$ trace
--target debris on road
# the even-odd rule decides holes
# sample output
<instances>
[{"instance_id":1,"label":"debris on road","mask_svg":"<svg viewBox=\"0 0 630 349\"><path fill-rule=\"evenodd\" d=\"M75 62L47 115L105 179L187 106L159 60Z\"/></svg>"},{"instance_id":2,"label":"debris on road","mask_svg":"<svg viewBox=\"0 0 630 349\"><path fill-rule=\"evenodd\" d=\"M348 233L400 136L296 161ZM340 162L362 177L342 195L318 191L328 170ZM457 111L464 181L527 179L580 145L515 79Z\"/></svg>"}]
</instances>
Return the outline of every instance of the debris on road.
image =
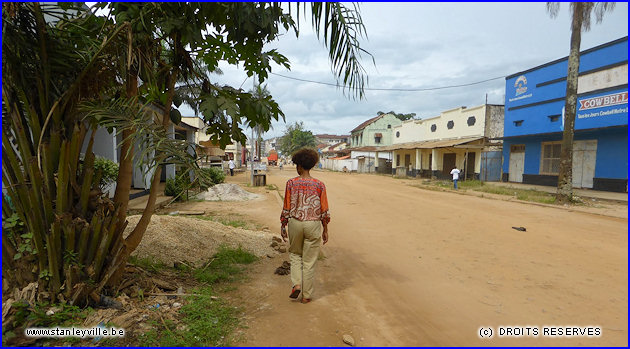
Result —
<instances>
[{"instance_id":1,"label":"debris on road","mask_svg":"<svg viewBox=\"0 0 630 349\"><path fill-rule=\"evenodd\" d=\"M353 337L347 334L343 335L343 342L351 346L355 346L355 342Z\"/></svg>"},{"instance_id":2,"label":"debris on road","mask_svg":"<svg viewBox=\"0 0 630 349\"><path fill-rule=\"evenodd\" d=\"M511 228L519 231L526 231L526 228L524 227L513 227Z\"/></svg>"},{"instance_id":3,"label":"debris on road","mask_svg":"<svg viewBox=\"0 0 630 349\"><path fill-rule=\"evenodd\" d=\"M290 274L290 262L286 261L284 261L282 265L275 270L275 274L282 275L286 275Z\"/></svg>"}]
</instances>

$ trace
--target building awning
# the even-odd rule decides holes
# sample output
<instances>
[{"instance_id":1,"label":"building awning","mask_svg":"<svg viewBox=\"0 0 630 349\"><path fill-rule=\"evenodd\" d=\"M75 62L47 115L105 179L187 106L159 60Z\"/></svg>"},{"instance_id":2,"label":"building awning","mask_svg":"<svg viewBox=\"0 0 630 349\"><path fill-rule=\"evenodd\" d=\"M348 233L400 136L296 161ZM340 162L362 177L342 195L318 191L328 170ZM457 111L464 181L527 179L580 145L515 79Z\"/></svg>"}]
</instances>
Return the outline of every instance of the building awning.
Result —
<instances>
[{"instance_id":1,"label":"building awning","mask_svg":"<svg viewBox=\"0 0 630 349\"><path fill-rule=\"evenodd\" d=\"M388 146L383 147L379 150L385 151L400 150L423 149L443 148L456 146L480 140L485 137L466 137L468 138L450 139L444 140L428 141L412 142L396 144Z\"/></svg>"},{"instance_id":2,"label":"building awning","mask_svg":"<svg viewBox=\"0 0 630 349\"><path fill-rule=\"evenodd\" d=\"M378 138L382 138L382 133L375 133L375 135L374 136Z\"/></svg>"}]
</instances>

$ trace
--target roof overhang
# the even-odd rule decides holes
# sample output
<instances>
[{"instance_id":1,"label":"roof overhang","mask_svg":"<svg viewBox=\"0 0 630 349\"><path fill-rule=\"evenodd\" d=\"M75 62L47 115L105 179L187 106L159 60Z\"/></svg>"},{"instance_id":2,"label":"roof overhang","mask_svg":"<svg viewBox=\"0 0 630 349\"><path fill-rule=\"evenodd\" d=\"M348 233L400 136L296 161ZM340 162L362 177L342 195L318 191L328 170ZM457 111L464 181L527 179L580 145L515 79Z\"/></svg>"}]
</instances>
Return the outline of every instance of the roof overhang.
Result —
<instances>
[{"instance_id":1,"label":"roof overhang","mask_svg":"<svg viewBox=\"0 0 630 349\"><path fill-rule=\"evenodd\" d=\"M462 138L442 140L424 141L403 143L382 147L383 151L401 150L422 149L426 149L441 148L461 146L463 148L470 147L473 145L465 146L460 145L477 141L484 139L484 137L465 137L467 138Z\"/></svg>"}]
</instances>

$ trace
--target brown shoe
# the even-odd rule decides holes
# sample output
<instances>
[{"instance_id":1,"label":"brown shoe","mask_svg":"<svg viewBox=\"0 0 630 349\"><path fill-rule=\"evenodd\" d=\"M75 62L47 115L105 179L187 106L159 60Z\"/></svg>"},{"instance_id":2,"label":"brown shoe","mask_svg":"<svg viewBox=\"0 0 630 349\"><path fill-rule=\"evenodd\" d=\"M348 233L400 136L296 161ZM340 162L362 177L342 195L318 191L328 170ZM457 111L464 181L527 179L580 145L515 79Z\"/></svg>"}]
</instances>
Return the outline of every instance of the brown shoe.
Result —
<instances>
[{"instance_id":1,"label":"brown shoe","mask_svg":"<svg viewBox=\"0 0 630 349\"><path fill-rule=\"evenodd\" d=\"M303 298L301 301L301 303L305 304L311 302L311 299L309 298Z\"/></svg>"}]
</instances>

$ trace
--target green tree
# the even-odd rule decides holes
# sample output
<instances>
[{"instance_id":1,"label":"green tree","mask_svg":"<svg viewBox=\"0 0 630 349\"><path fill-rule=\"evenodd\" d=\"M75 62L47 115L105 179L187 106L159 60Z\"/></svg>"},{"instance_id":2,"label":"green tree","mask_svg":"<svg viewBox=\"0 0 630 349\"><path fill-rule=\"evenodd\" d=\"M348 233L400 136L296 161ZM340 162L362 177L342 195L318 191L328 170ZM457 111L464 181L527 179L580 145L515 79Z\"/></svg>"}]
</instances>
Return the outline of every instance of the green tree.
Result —
<instances>
[{"instance_id":1,"label":"green tree","mask_svg":"<svg viewBox=\"0 0 630 349\"><path fill-rule=\"evenodd\" d=\"M303 122L297 122L286 127L284 135L280 138L278 148L285 155L290 155L300 149L305 147L312 148L316 148L317 142L315 137L312 132L304 129Z\"/></svg>"},{"instance_id":2,"label":"green tree","mask_svg":"<svg viewBox=\"0 0 630 349\"><path fill-rule=\"evenodd\" d=\"M400 114L393 111L386 113L380 111L376 114L378 115L387 114L391 114L395 116L397 118L403 121L404 121L415 118L416 114L417 113L410 113L406 114L400 113Z\"/></svg>"},{"instance_id":3,"label":"green tree","mask_svg":"<svg viewBox=\"0 0 630 349\"><path fill-rule=\"evenodd\" d=\"M265 81L273 63L289 67L288 59L275 50L264 51L264 45L276 39L283 29L298 33L299 24L276 3L98 3L97 8L107 9L108 16L96 16L83 4L3 3L3 111L3 190L3 268L12 286L20 287L35 280L52 300L66 299L73 304L83 304L90 298L97 300L104 289L115 284L129 256L141 241L153 213L162 163L175 163L193 171L199 178L203 177L194 157L187 153L190 144L168 137L169 127L180 101L175 97L178 87L189 88L186 102L195 105L211 130L213 139L223 144L245 139L240 123L269 129L272 120L285 116L270 96L262 99L242 90L214 83L208 74L215 72L220 62L242 66L250 76L256 74L260 83ZM366 78L359 61L361 50L357 40L365 32L359 13L339 3L311 4L313 25L326 44L334 70L347 87L346 91L361 99ZM122 134L120 163L113 201L103 195L96 179L103 174L95 169L94 136L97 126ZM149 198L139 223L128 236L124 235L134 159L154 170ZM290 4L295 9L305 9L306 4Z\"/></svg>"},{"instance_id":4,"label":"green tree","mask_svg":"<svg viewBox=\"0 0 630 349\"><path fill-rule=\"evenodd\" d=\"M580 61L580 56L581 32L590 30L591 17L594 12L597 24L602 22L605 13L614 9L616 3L610 2L570 2L571 20L571 32L570 51L568 59L568 65L564 122L563 138L562 139L560 164L557 189L557 202L564 203L572 201L573 197L572 176L572 166L574 130L575 122L577 98L578 76ZM559 11L560 3L556 2L547 2L547 10L552 17L556 17Z\"/></svg>"}]
</instances>

